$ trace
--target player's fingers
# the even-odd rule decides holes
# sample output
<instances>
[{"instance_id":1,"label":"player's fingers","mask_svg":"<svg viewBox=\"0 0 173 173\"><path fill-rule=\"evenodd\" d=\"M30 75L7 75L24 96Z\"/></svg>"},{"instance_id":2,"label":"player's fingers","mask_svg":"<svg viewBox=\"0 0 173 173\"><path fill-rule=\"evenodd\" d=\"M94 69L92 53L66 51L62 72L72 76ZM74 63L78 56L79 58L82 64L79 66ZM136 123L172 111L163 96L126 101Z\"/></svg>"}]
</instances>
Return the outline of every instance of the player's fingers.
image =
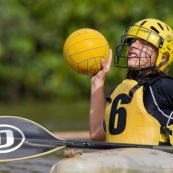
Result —
<instances>
[{"instance_id":1,"label":"player's fingers","mask_svg":"<svg viewBox=\"0 0 173 173\"><path fill-rule=\"evenodd\" d=\"M112 49L110 49L109 57L107 62L107 66L110 67L112 62Z\"/></svg>"},{"instance_id":2,"label":"player's fingers","mask_svg":"<svg viewBox=\"0 0 173 173\"><path fill-rule=\"evenodd\" d=\"M110 48L110 52L109 57L107 62L103 59L101 60L102 70L107 73L108 71L109 73L111 65L112 59L112 51Z\"/></svg>"},{"instance_id":3,"label":"player's fingers","mask_svg":"<svg viewBox=\"0 0 173 173\"><path fill-rule=\"evenodd\" d=\"M103 70L104 69L106 68L106 63L103 57L101 60L101 64Z\"/></svg>"}]
</instances>

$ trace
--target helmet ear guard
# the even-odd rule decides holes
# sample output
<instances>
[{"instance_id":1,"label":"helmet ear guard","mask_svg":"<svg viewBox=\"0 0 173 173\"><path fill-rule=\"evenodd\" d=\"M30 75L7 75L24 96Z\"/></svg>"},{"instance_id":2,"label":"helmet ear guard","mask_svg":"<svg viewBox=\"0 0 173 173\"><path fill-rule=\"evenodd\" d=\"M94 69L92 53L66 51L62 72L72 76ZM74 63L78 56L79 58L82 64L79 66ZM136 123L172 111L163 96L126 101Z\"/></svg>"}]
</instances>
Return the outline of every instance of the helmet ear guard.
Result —
<instances>
[{"instance_id":1,"label":"helmet ear guard","mask_svg":"<svg viewBox=\"0 0 173 173\"><path fill-rule=\"evenodd\" d=\"M156 62L156 66L159 66L161 64L162 60L163 57L165 53L169 54L169 55L168 59L166 63L163 63L165 64L158 69L161 71L162 71L168 66L172 63L173 59L173 36L169 36L169 35L165 38L162 48L160 48L159 53L159 55Z\"/></svg>"},{"instance_id":2,"label":"helmet ear guard","mask_svg":"<svg viewBox=\"0 0 173 173\"><path fill-rule=\"evenodd\" d=\"M158 55L155 65L161 71L163 71L173 60L173 32L171 28L166 24L163 22L159 20L153 19L145 19L136 23L129 28L126 33L121 38L121 40L118 45L116 49L115 56L114 58L116 59L117 57L117 60L115 60L115 66L120 67L119 64L119 63L123 57L127 60L127 49L126 51L126 55L123 53L125 52L123 49L128 46L128 40L130 39L137 38L142 39L146 41L154 46L158 49ZM167 53L169 54L169 58L168 61L163 64L162 61L163 56L166 52ZM123 43L122 41L123 39Z\"/></svg>"}]
</instances>

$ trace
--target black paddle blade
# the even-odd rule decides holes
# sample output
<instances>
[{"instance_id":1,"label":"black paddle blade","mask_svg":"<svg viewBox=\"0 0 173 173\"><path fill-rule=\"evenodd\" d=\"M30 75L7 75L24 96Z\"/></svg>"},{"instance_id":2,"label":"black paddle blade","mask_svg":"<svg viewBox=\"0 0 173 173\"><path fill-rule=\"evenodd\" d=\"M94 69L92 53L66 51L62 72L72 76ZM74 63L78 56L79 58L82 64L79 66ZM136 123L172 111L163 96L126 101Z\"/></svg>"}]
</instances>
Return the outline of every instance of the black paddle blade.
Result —
<instances>
[{"instance_id":1,"label":"black paddle blade","mask_svg":"<svg viewBox=\"0 0 173 173\"><path fill-rule=\"evenodd\" d=\"M31 158L43 155L53 152L64 147L65 147L65 141L57 138L54 136L47 130L43 127L38 124L27 119L21 118L22 117L5 116L1 116L0 119L0 162L18 160Z\"/></svg>"}]
</instances>

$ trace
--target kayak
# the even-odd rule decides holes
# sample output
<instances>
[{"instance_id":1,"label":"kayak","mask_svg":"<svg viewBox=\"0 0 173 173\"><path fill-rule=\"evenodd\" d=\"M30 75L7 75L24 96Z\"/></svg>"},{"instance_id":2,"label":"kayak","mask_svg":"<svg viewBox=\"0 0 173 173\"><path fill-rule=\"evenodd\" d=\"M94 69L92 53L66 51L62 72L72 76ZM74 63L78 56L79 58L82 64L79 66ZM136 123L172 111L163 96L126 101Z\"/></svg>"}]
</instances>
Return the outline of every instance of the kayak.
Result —
<instances>
[{"instance_id":1,"label":"kayak","mask_svg":"<svg viewBox=\"0 0 173 173\"><path fill-rule=\"evenodd\" d=\"M77 154L73 157L69 158L65 158L59 161L55 164L53 166L50 171L50 173L124 173L128 172L133 173L144 173L148 172L153 173L173 173L173 156L172 154L157 150L153 149L139 148L118 148L120 149L98 150L94 150L92 153L90 149L89 151L91 152L86 152L78 154Z\"/></svg>"}]
</instances>

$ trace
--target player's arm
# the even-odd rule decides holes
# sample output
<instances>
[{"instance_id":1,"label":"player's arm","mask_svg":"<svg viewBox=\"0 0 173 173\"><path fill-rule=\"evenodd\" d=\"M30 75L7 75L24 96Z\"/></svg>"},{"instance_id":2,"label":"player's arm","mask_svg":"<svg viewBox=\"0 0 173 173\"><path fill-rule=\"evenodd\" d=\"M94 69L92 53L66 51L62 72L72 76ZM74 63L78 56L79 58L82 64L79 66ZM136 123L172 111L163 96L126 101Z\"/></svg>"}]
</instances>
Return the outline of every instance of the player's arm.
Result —
<instances>
[{"instance_id":1,"label":"player's arm","mask_svg":"<svg viewBox=\"0 0 173 173\"><path fill-rule=\"evenodd\" d=\"M107 63L104 60L104 59L101 60L102 68L96 75L92 76L91 81L91 92L90 107L89 118L90 136L91 140L101 141L105 141L105 132L103 126L104 117L105 109L105 102L104 89L104 85L105 79L107 75L110 70L110 68L112 60L112 50L110 50L110 54Z\"/></svg>"}]
</instances>

